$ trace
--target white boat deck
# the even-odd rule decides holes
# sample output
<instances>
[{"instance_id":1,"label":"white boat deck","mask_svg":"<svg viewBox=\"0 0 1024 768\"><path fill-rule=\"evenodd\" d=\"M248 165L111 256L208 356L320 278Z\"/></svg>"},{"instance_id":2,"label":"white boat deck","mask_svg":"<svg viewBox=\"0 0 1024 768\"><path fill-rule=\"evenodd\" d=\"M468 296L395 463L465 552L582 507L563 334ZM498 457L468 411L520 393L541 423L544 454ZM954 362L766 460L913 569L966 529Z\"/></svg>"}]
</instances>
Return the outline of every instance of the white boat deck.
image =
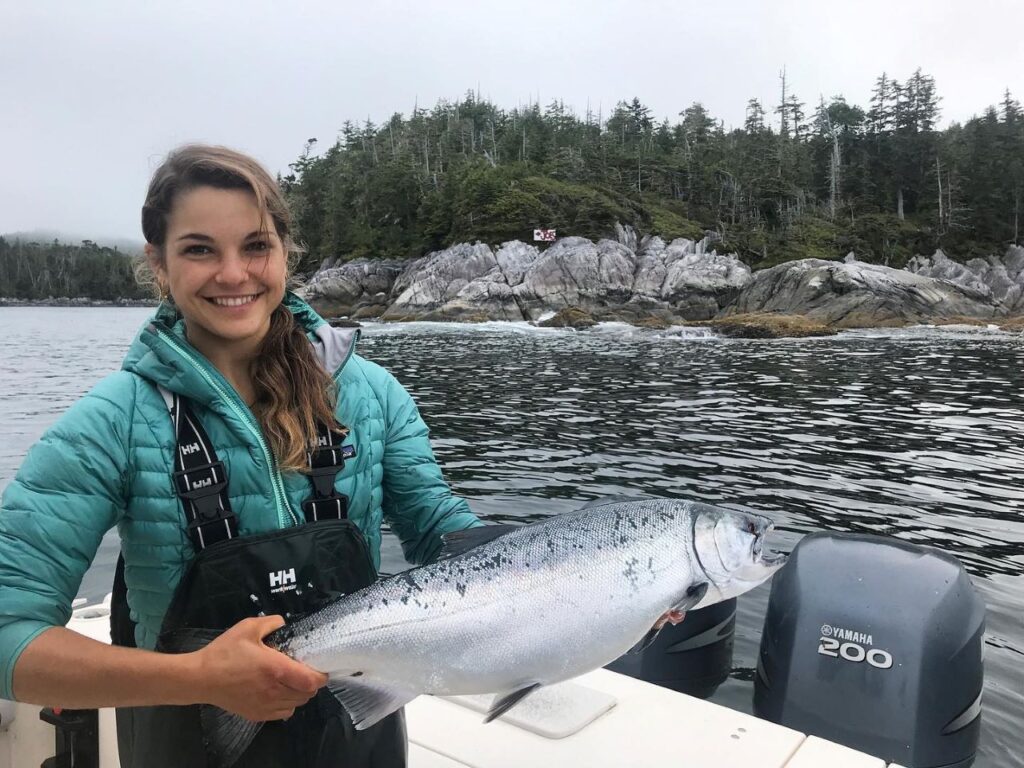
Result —
<instances>
[{"instance_id":1,"label":"white boat deck","mask_svg":"<svg viewBox=\"0 0 1024 768\"><path fill-rule=\"evenodd\" d=\"M496 722L483 724L480 697L440 698L423 695L406 706L410 747L410 768L510 768L564 766L587 768L804 768L886 768L884 760L735 711L600 668L569 683L539 691ZM0 768L34 768L53 753L53 729L38 719L38 707L18 704L13 728L0 730ZM104 607L92 606L76 610L70 628L109 643L108 614ZM100 710L101 768L114 768L118 765L113 710Z\"/></svg>"}]
</instances>

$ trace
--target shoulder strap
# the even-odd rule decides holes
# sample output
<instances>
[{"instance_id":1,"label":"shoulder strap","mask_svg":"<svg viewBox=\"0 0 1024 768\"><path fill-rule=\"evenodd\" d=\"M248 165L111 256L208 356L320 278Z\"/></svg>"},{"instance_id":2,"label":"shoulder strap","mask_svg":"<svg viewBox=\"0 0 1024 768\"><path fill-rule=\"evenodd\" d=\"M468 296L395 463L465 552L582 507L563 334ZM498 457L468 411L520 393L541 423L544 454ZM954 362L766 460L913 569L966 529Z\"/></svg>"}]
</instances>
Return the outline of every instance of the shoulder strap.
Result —
<instances>
[{"instance_id":1,"label":"shoulder strap","mask_svg":"<svg viewBox=\"0 0 1024 768\"><path fill-rule=\"evenodd\" d=\"M182 502L189 536L196 550L200 551L217 542L238 537L238 519L231 509L227 491L227 474L199 420L194 415L188 400L159 386L161 394L168 405L175 431L176 443L173 482L175 492Z\"/></svg>"},{"instance_id":2,"label":"shoulder strap","mask_svg":"<svg viewBox=\"0 0 1024 768\"><path fill-rule=\"evenodd\" d=\"M322 424L317 425L317 446L308 454L310 478L313 493L301 504L307 523L327 519L347 519L348 497L335 491L335 484L337 476L343 469L346 460L356 456L355 446L342 444L349 434L349 430L343 426L332 429Z\"/></svg>"},{"instance_id":3,"label":"shoulder strap","mask_svg":"<svg viewBox=\"0 0 1024 768\"><path fill-rule=\"evenodd\" d=\"M200 422L195 416L187 399L157 386L171 414L176 436L174 487L183 504L189 535L198 552L216 542L238 537L237 517L231 509L227 491L227 474ZM318 423L317 446L308 453L311 494L301 505L306 522L347 518L348 497L335 491L336 476L343 470L346 460L357 456L354 445L342 445L350 431L343 426L330 427Z\"/></svg>"}]
</instances>

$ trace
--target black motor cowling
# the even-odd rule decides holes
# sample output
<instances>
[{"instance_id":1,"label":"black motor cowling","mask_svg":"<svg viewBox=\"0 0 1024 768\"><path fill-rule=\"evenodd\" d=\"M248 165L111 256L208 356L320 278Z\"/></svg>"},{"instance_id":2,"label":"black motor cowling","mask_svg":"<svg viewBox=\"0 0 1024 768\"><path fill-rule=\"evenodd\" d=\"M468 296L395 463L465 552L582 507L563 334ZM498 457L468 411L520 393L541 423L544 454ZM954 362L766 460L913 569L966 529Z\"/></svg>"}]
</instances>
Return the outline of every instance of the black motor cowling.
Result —
<instances>
[{"instance_id":1,"label":"black motor cowling","mask_svg":"<svg viewBox=\"0 0 1024 768\"><path fill-rule=\"evenodd\" d=\"M728 676L732 667L733 640L735 626L736 598L698 610L687 611L684 621L677 625L668 624L659 633L651 645L639 653L628 653L605 666L610 670L700 698L708 698Z\"/></svg>"},{"instance_id":2,"label":"black motor cowling","mask_svg":"<svg viewBox=\"0 0 1024 768\"><path fill-rule=\"evenodd\" d=\"M912 768L964 768L973 762L979 738L983 676L982 653L985 608L958 560L936 550L877 536L829 533L806 536L795 548L786 567L774 576L761 642L754 697L754 713L761 717Z\"/></svg>"}]
</instances>

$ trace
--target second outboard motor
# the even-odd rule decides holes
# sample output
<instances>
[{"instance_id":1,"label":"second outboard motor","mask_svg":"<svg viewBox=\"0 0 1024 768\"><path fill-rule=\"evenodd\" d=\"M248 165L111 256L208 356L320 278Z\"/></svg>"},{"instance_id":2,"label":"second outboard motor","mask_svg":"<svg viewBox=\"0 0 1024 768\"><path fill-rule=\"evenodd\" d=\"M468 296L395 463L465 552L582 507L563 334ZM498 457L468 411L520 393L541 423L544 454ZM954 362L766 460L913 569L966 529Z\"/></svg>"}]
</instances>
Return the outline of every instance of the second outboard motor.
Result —
<instances>
[{"instance_id":1,"label":"second outboard motor","mask_svg":"<svg viewBox=\"0 0 1024 768\"><path fill-rule=\"evenodd\" d=\"M628 653L607 665L607 669L700 698L708 698L728 676L732 667L733 642L736 610L736 598L697 610L687 611L684 621L677 625L667 624L649 647L638 653Z\"/></svg>"},{"instance_id":2,"label":"second outboard motor","mask_svg":"<svg viewBox=\"0 0 1024 768\"><path fill-rule=\"evenodd\" d=\"M793 551L787 566L774 576L761 642L754 694L754 712L758 716L912 768L965 768L973 763L980 733L984 607L960 561L939 551L877 536L829 533L806 536Z\"/></svg>"}]
</instances>

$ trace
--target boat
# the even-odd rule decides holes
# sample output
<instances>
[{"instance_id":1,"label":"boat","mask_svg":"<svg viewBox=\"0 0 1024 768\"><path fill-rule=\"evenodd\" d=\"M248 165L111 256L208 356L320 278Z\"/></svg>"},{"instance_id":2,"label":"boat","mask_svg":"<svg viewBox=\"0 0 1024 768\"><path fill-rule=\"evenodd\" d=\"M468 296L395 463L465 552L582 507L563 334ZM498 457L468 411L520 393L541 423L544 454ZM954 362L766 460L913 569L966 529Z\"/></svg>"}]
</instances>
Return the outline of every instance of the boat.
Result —
<instances>
[{"instance_id":1,"label":"boat","mask_svg":"<svg viewBox=\"0 0 1024 768\"><path fill-rule=\"evenodd\" d=\"M804 537L791 554L789 564L773 578L754 683L754 716L672 689L662 658L644 665L662 685L606 668L539 690L493 723L483 723L491 696L419 697L406 705L410 768L547 768L554 765L587 768L905 768L968 768L975 758L981 723L983 605L961 563L939 550L868 534L815 533ZM0 768L119 768L113 709L62 711L0 700ZM691 637L668 648L669 663L678 665L679 647L702 647L708 652L690 657L691 678L707 693L711 658L721 658L719 639L732 622L709 615L709 623L688 619ZM76 601L68 627L94 639L109 643L110 596L97 605Z\"/></svg>"},{"instance_id":2,"label":"boat","mask_svg":"<svg viewBox=\"0 0 1024 768\"><path fill-rule=\"evenodd\" d=\"M618 768L684 765L691 768L885 768L886 762L853 749L609 670L601 669L539 692L500 719L486 725L482 722L490 697L419 697L406 706L409 741L409 768L511 768L578 765L590 768ZM59 728L41 718L41 707L7 701L0 711L0 768L27 768L92 765L96 768L119 768L114 709L98 710L98 763L58 761L55 756ZM101 603L76 607L67 627L99 641L109 642L109 597Z\"/></svg>"}]
</instances>

